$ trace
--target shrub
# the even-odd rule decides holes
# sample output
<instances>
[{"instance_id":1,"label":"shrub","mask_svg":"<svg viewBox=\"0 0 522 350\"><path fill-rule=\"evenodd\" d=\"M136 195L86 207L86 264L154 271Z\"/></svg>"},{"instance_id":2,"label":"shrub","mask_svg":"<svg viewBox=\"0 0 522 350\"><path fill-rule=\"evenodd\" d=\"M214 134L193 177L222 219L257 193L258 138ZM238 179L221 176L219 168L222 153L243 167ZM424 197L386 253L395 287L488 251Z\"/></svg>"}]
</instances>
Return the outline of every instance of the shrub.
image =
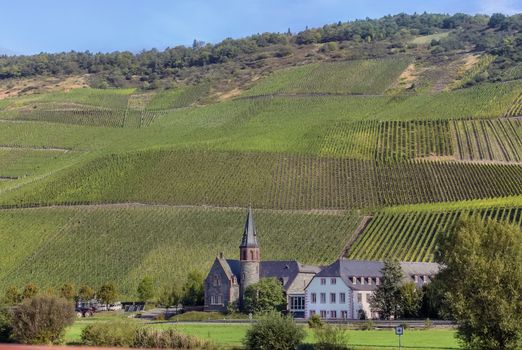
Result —
<instances>
[{"instance_id":1,"label":"shrub","mask_svg":"<svg viewBox=\"0 0 522 350\"><path fill-rule=\"evenodd\" d=\"M368 320L366 321L361 323L359 327L360 330L370 330L374 329L374 322L370 320Z\"/></svg>"},{"instance_id":2,"label":"shrub","mask_svg":"<svg viewBox=\"0 0 522 350\"><path fill-rule=\"evenodd\" d=\"M11 340L11 336L12 330L10 316L7 308L4 308L0 307L0 343L5 343L10 341Z\"/></svg>"},{"instance_id":3,"label":"shrub","mask_svg":"<svg viewBox=\"0 0 522 350\"><path fill-rule=\"evenodd\" d=\"M133 322L129 320L119 320L117 321L113 321L101 323L96 323L90 324L82 331L81 338L83 344L89 346L120 347L129 347L132 345L135 333L137 329L137 325Z\"/></svg>"},{"instance_id":4,"label":"shrub","mask_svg":"<svg viewBox=\"0 0 522 350\"><path fill-rule=\"evenodd\" d=\"M26 299L23 303L14 308L11 313L12 338L17 342L29 344L47 344L51 343L55 344L61 342L64 334L65 328L73 323L75 318L75 314L73 304L64 299L50 296L37 296L30 299Z\"/></svg>"},{"instance_id":5,"label":"shrub","mask_svg":"<svg viewBox=\"0 0 522 350\"><path fill-rule=\"evenodd\" d=\"M256 350L260 349L283 350L292 350L297 348L301 343L305 336L304 330L296 324L292 318L288 316L282 316L280 313L272 311L260 317L257 323L253 324L251 328L247 332L244 342L247 349Z\"/></svg>"},{"instance_id":6,"label":"shrub","mask_svg":"<svg viewBox=\"0 0 522 350\"><path fill-rule=\"evenodd\" d=\"M326 325L323 327L314 329L316 340L316 344L315 348L318 350L348 350L349 348L347 344L348 342L348 335L346 329L336 326Z\"/></svg>"},{"instance_id":7,"label":"shrub","mask_svg":"<svg viewBox=\"0 0 522 350\"><path fill-rule=\"evenodd\" d=\"M135 330L132 347L137 348L159 348L182 349L208 349L213 348L209 343L192 336L184 335L177 332L173 329L163 330L156 330L148 328L140 328Z\"/></svg>"},{"instance_id":8,"label":"shrub","mask_svg":"<svg viewBox=\"0 0 522 350\"><path fill-rule=\"evenodd\" d=\"M321 319L319 315L315 314L308 319L308 323L309 327L313 329L315 328L319 328L323 327L324 323Z\"/></svg>"}]
</instances>

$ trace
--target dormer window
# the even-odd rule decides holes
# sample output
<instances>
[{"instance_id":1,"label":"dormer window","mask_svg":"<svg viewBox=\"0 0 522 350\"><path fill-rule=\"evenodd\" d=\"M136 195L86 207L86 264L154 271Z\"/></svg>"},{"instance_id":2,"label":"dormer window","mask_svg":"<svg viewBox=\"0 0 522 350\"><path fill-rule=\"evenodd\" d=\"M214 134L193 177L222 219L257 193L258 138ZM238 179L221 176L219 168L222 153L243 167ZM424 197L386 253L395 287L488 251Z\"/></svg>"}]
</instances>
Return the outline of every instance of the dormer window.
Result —
<instances>
[{"instance_id":1,"label":"dormer window","mask_svg":"<svg viewBox=\"0 0 522 350\"><path fill-rule=\"evenodd\" d=\"M357 283L357 279L354 275L354 277L352 277L352 282L355 286Z\"/></svg>"},{"instance_id":2,"label":"dormer window","mask_svg":"<svg viewBox=\"0 0 522 350\"><path fill-rule=\"evenodd\" d=\"M370 277L368 277L367 284L370 285L372 284L372 278Z\"/></svg>"},{"instance_id":3,"label":"dormer window","mask_svg":"<svg viewBox=\"0 0 522 350\"><path fill-rule=\"evenodd\" d=\"M428 276L424 275L423 278L423 283L428 283Z\"/></svg>"},{"instance_id":4,"label":"dormer window","mask_svg":"<svg viewBox=\"0 0 522 350\"><path fill-rule=\"evenodd\" d=\"M414 279L415 283L418 283L418 276L416 275L414 275Z\"/></svg>"},{"instance_id":5,"label":"dormer window","mask_svg":"<svg viewBox=\"0 0 522 350\"><path fill-rule=\"evenodd\" d=\"M361 284L362 285L364 285L365 278L363 277L360 278Z\"/></svg>"},{"instance_id":6,"label":"dormer window","mask_svg":"<svg viewBox=\"0 0 522 350\"><path fill-rule=\"evenodd\" d=\"M376 277L376 282L375 283L376 285L380 285L380 278L378 277Z\"/></svg>"}]
</instances>

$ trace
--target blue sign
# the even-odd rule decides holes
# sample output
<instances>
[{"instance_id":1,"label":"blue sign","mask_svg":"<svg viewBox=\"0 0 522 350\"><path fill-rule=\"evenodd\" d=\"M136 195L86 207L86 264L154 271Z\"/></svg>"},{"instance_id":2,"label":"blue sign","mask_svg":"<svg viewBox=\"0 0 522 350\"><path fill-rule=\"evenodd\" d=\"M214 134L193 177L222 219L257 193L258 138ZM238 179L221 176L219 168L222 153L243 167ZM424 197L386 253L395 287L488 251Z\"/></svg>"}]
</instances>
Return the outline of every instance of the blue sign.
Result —
<instances>
[{"instance_id":1,"label":"blue sign","mask_svg":"<svg viewBox=\"0 0 522 350\"><path fill-rule=\"evenodd\" d=\"M404 334L404 330L403 326L397 326L395 329L395 334L398 336L402 336Z\"/></svg>"}]
</instances>

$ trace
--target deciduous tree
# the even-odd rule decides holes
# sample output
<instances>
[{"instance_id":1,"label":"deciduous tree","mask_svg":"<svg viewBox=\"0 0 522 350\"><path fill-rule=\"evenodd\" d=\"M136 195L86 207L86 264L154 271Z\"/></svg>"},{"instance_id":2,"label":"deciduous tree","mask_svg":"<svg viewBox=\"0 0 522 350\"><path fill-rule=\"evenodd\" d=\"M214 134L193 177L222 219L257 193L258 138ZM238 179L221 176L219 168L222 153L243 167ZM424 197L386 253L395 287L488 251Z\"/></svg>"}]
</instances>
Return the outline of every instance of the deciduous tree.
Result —
<instances>
[{"instance_id":1,"label":"deciduous tree","mask_svg":"<svg viewBox=\"0 0 522 350\"><path fill-rule=\"evenodd\" d=\"M469 349L493 350L522 349L522 230L518 227L490 220L484 222L480 217L462 218L454 233L443 236L439 244L437 259L444 267L437 277L444 290L444 301L458 325L457 335Z\"/></svg>"},{"instance_id":2,"label":"deciduous tree","mask_svg":"<svg viewBox=\"0 0 522 350\"><path fill-rule=\"evenodd\" d=\"M246 288L244 298L244 303L243 307L245 311L255 313L262 313L276 310L278 311L282 311L286 302L284 295L284 290L280 282L274 278L265 278L267 279L262 279L257 283L251 285Z\"/></svg>"}]
</instances>

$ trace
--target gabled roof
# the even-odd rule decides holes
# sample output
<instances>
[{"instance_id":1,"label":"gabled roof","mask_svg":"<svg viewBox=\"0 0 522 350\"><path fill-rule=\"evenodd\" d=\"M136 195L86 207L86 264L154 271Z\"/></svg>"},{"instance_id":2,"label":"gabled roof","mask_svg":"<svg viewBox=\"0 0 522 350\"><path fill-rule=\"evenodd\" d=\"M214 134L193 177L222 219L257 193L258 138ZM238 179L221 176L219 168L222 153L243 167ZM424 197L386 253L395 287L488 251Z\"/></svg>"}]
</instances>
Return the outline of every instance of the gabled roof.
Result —
<instances>
[{"instance_id":1,"label":"gabled roof","mask_svg":"<svg viewBox=\"0 0 522 350\"><path fill-rule=\"evenodd\" d=\"M353 277L360 277L371 278L382 277L381 271L384 266L383 261L371 261L357 260L339 259L319 272L315 277L340 277L346 284L349 288L356 290L374 290L376 287L375 283L370 285L357 283L353 284ZM435 263L405 262L400 263L405 278L416 275L421 276L432 276L438 273L440 266Z\"/></svg>"},{"instance_id":2,"label":"gabled roof","mask_svg":"<svg viewBox=\"0 0 522 350\"><path fill-rule=\"evenodd\" d=\"M258 248L257 235L257 234L251 208L249 208L246 221L245 223L244 230L240 247L241 248L249 247Z\"/></svg>"},{"instance_id":3,"label":"gabled roof","mask_svg":"<svg viewBox=\"0 0 522 350\"><path fill-rule=\"evenodd\" d=\"M261 261L259 267L259 278L275 278L279 280L283 279L283 286L286 290L293 282L299 273L306 273L315 274L320 271L320 267L308 265L303 265L294 260L290 260L286 261ZM236 276L239 281L241 278L240 260L224 259L218 259L220 263L228 266L228 271ZM223 268L226 272L227 269Z\"/></svg>"}]
</instances>

